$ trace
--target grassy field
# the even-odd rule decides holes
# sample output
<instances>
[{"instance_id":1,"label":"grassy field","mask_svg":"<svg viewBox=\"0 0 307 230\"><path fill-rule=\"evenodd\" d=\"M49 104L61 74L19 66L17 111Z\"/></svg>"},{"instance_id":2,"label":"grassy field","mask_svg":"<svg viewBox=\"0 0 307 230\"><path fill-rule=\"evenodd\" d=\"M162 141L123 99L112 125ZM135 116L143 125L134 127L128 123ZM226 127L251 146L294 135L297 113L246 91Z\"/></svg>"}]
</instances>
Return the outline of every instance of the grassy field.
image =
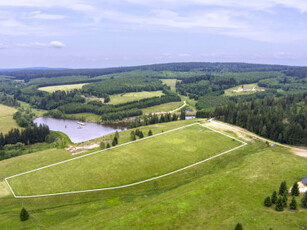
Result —
<instances>
[{"instance_id":1,"label":"grassy field","mask_svg":"<svg viewBox=\"0 0 307 230\"><path fill-rule=\"evenodd\" d=\"M115 149L108 150L102 153L89 156L49 168L14 178L9 180L17 195L32 195L83 190L122 185L139 181L164 174L197 162L240 145L241 143L205 128L198 125L193 125L173 132L158 136ZM192 136L197 136L197 138L188 138ZM219 145L222 141L224 145Z\"/></svg>"},{"instance_id":2,"label":"grassy field","mask_svg":"<svg viewBox=\"0 0 307 230\"><path fill-rule=\"evenodd\" d=\"M172 91L176 91L176 85L177 79L161 79L162 82L167 85L170 86Z\"/></svg>"},{"instance_id":3,"label":"grassy field","mask_svg":"<svg viewBox=\"0 0 307 230\"><path fill-rule=\"evenodd\" d=\"M7 106L0 104L0 132L5 133L6 133L13 128L18 128L18 126L16 122L13 118L13 114L18 110L12 107Z\"/></svg>"},{"instance_id":4,"label":"grassy field","mask_svg":"<svg viewBox=\"0 0 307 230\"><path fill-rule=\"evenodd\" d=\"M226 89L224 95L227 96L232 96L243 95L247 95L255 93L260 91L264 91L264 88L260 87L259 87L257 83L253 83L255 84L244 84L244 89L248 89L251 91L244 91L238 90L242 85L237 86L232 88ZM256 90L253 90L254 89Z\"/></svg>"},{"instance_id":5,"label":"grassy field","mask_svg":"<svg viewBox=\"0 0 307 230\"><path fill-rule=\"evenodd\" d=\"M157 112L168 112L176 109L183 105L183 104L182 100L181 102L171 102L163 104L150 107L142 109L143 113L146 114Z\"/></svg>"},{"instance_id":6,"label":"grassy field","mask_svg":"<svg viewBox=\"0 0 307 230\"><path fill-rule=\"evenodd\" d=\"M286 180L289 186L306 175L307 159L294 155L284 148L276 146L274 148L268 147L262 142L252 141L248 146L187 170L161 179L157 181L119 190L60 196L31 199L16 200L9 193L6 185L0 182L0 217L1 229L185 229L232 230L239 221L245 229L277 229L281 230L300 229L307 225L306 215L307 211L299 207L299 212L292 212L287 209L283 212L277 212L263 206L263 201L266 196L271 195L272 191L277 190L281 180ZM11 161L11 166L0 172L1 177L21 171L29 170L29 165L25 166L23 161L29 161L32 157L37 158L37 164L32 167L43 166L46 159L39 160L39 155L31 154L25 158L17 157L0 162L0 171L4 162ZM22 204L30 212L30 220L23 222L19 221L19 214ZM174 122L163 124L175 126ZM52 156L50 152L48 162L49 164ZM63 155L59 154L56 158Z\"/></svg>"},{"instance_id":7,"label":"grassy field","mask_svg":"<svg viewBox=\"0 0 307 230\"><path fill-rule=\"evenodd\" d=\"M144 91L140 92L136 92L120 94L110 95L110 100L109 104L119 104L128 102L133 101L149 98L157 96L161 96L163 95L162 91Z\"/></svg>"},{"instance_id":8,"label":"grassy field","mask_svg":"<svg viewBox=\"0 0 307 230\"><path fill-rule=\"evenodd\" d=\"M82 88L83 84L84 85L88 83L84 83L80 84L76 84L62 85L53 86L41 87L37 89L44 91L51 93L52 93L58 90L66 91L70 91L74 89L78 89Z\"/></svg>"},{"instance_id":9,"label":"grassy field","mask_svg":"<svg viewBox=\"0 0 307 230\"><path fill-rule=\"evenodd\" d=\"M69 119L86 120L86 121L99 122L101 121L101 116L91 113L79 113L75 114L66 114L66 117Z\"/></svg>"}]
</instances>

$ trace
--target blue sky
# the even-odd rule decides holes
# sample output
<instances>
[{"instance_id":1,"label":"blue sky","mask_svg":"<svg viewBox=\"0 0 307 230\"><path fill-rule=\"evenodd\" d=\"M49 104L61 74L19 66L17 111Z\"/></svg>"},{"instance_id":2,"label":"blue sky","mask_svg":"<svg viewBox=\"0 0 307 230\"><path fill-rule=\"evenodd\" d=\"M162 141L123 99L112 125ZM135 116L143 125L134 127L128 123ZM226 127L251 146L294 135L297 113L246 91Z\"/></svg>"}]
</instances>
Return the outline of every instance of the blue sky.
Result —
<instances>
[{"instance_id":1,"label":"blue sky","mask_svg":"<svg viewBox=\"0 0 307 230\"><path fill-rule=\"evenodd\" d=\"M307 65L307 0L259 0L255 1L245 0L99 0L0 0L0 68L25 67L36 66L86 68L135 65L157 63L191 61L230 62L273 63L295 65Z\"/></svg>"}]
</instances>

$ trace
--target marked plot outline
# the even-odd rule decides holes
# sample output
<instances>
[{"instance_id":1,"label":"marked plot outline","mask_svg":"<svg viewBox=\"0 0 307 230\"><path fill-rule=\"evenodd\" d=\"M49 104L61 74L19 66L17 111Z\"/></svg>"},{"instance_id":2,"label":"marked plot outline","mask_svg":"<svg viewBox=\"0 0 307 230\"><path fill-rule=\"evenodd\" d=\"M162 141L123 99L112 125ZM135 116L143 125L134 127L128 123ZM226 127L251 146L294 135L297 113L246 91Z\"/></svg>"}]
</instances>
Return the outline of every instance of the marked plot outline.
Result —
<instances>
[{"instance_id":1,"label":"marked plot outline","mask_svg":"<svg viewBox=\"0 0 307 230\"><path fill-rule=\"evenodd\" d=\"M35 169L31 170L21 173L5 178L5 181L8 185L12 193L15 198L30 198L51 196L80 193L100 191L111 190L119 189L133 186L162 178L179 172L193 167L197 165L201 164L210 160L216 158L245 146L247 143L243 141L228 135L199 123L195 123L187 125L157 134L130 142L125 143L117 146L112 147L108 149L101 150L74 158L66 160ZM34 195L16 195L13 189L8 180L14 178L48 168L63 164L82 158L113 149L122 147L123 146L139 142L151 138L169 133L188 127L192 126L195 125L199 125L207 129L220 134L237 141L241 143L241 145L228 150L205 159L189 165L158 176L153 177L143 180L132 183L116 186L84 190L76 191L59 192L53 193Z\"/></svg>"}]
</instances>

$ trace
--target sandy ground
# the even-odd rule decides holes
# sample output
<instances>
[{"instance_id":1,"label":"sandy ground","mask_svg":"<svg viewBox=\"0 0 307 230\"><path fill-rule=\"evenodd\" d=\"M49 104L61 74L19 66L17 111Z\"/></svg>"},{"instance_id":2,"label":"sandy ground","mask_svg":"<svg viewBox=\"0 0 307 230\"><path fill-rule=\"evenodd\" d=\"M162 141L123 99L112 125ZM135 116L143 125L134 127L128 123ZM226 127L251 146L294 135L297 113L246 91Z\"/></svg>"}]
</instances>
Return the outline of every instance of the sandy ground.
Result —
<instances>
[{"instance_id":1,"label":"sandy ground","mask_svg":"<svg viewBox=\"0 0 307 230\"><path fill-rule=\"evenodd\" d=\"M274 144L288 148L295 154L299 156L307 158L307 149L305 148L290 146L271 141L271 140L266 139L248 131L242 128L229 124L211 119L205 123L210 127L210 126L214 128L219 129L223 131L231 131L233 132L239 137L246 141L252 141L252 139L256 139L261 140L265 142L267 141L271 144Z\"/></svg>"},{"instance_id":2,"label":"sandy ground","mask_svg":"<svg viewBox=\"0 0 307 230\"><path fill-rule=\"evenodd\" d=\"M98 142L94 142L96 143L93 143L81 146L70 146L64 150L70 151L69 152L73 155L80 154L86 152L91 149L96 148L100 146L100 143Z\"/></svg>"}]
</instances>

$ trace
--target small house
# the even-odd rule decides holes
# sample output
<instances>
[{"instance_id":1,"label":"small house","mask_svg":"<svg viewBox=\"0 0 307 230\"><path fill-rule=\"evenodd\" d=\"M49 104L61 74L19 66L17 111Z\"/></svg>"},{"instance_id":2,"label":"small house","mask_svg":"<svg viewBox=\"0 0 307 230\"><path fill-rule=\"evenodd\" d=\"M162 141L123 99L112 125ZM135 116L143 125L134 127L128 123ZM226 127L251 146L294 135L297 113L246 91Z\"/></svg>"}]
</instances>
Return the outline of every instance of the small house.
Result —
<instances>
[{"instance_id":1,"label":"small house","mask_svg":"<svg viewBox=\"0 0 307 230\"><path fill-rule=\"evenodd\" d=\"M300 193L304 193L307 192L307 177L303 179L301 180L303 181L298 182L298 185Z\"/></svg>"}]
</instances>

